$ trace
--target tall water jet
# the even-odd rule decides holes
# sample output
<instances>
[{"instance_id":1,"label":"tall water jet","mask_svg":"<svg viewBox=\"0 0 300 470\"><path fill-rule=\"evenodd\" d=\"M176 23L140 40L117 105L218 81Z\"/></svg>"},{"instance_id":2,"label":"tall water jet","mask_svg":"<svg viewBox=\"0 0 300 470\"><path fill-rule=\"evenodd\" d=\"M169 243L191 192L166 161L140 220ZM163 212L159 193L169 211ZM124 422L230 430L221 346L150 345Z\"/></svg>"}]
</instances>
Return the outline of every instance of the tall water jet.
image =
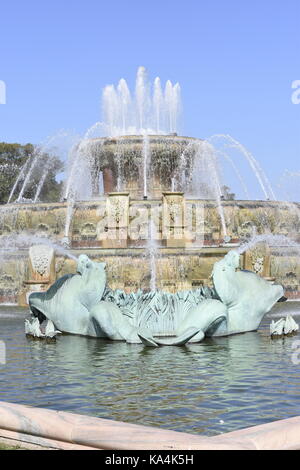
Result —
<instances>
[{"instance_id":1,"label":"tall water jet","mask_svg":"<svg viewBox=\"0 0 300 470\"><path fill-rule=\"evenodd\" d=\"M179 112L180 104L180 87L178 83L173 86L171 81L169 79L166 84L165 93L165 100L167 112L167 123L170 133L174 133L177 128L177 120Z\"/></svg>"},{"instance_id":2,"label":"tall water jet","mask_svg":"<svg viewBox=\"0 0 300 470\"><path fill-rule=\"evenodd\" d=\"M29 158L24 165L23 165L15 182L10 193L7 203L9 204L11 202L16 190L19 183L25 175L28 168L29 168L30 162L30 158Z\"/></svg>"},{"instance_id":3,"label":"tall water jet","mask_svg":"<svg viewBox=\"0 0 300 470\"><path fill-rule=\"evenodd\" d=\"M130 116L130 112L131 98L129 89L125 80L123 79L122 78L119 82L118 87L118 91L120 106L120 114L121 120L122 134L125 135L127 126L127 122L129 122Z\"/></svg>"},{"instance_id":4,"label":"tall water jet","mask_svg":"<svg viewBox=\"0 0 300 470\"><path fill-rule=\"evenodd\" d=\"M123 135L143 135L145 132L149 134L165 134L177 132L178 124L178 118L181 106L180 101L180 87L177 82L174 86L168 80L163 93L160 78L156 77L152 87L147 77L147 73L145 67L139 67L137 73L134 94L131 93L125 79L121 79L116 89L114 85L108 85L104 88L102 96L102 103L104 123L104 127L107 135L111 137Z\"/></svg>"},{"instance_id":5,"label":"tall water jet","mask_svg":"<svg viewBox=\"0 0 300 470\"><path fill-rule=\"evenodd\" d=\"M154 114L155 120L155 124L154 128L156 129L156 133L159 134L161 132L160 130L162 126L163 107L164 101L163 93L162 91L160 78L156 76L154 83L153 104Z\"/></svg>"},{"instance_id":6,"label":"tall water jet","mask_svg":"<svg viewBox=\"0 0 300 470\"><path fill-rule=\"evenodd\" d=\"M41 153L40 149L35 149L33 157L27 174L24 181L17 199L17 202L21 202L23 197L23 195L29 182L33 172L37 164L38 160L41 155Z\"/></svg>"},{"instance_id":7,"label":"tall water jet","mask_svg":"<svg viewBox=\"0 0 300 470\"><path fill-rule=\"evenodd\" d=\"M107 85L104 89L102 97L103 108L104 112L104 117L107 131L108 135L112 136L116 134L117 124L116 120L119 115L118 99L116 91L113 85Z\"/></svg>"},{"instance_id":8,"label":"tall water jet","mask_svg":"<svg viewBox=\"0 0 300 470\"><path fill-rule=\"evenodd\" d=\"M92 180L92 172L93 162L91 156L92 146L88 138L87 138L92 130L93 131L95 126L92 126L86 133L84 137L80 142L73 145L68 156L69 160L69 174L67 180L63 199L67 202L67 210L64 235L64 242L67 246L69 243L69 234L75 203L78 200L90 199L93 195Z\"/></svg>"},{"instance_id":9,"label":"tall water jet","mask_svg":"<svg viewBox=\"0 0 300 470\"><path fill-rule=\"evenodd\" d=\"M147 129L147 114L149 103L149 92L147 84L147 78L146 69L143 67L139 67L137 74L136 83L135 95L136 95L137 119L137 127L141 133L145 129Z\"/></svg>"},{"instance_id":10,"label":"tall water jet","mask_svg":"<svg viewBox=\"0 0 300 470\"><path fill-rule=\"evenodd\" d=\"M173 122L173 126L172 133L176 132L178 125L178 119L180 115L181 109L181 89L179 84L178 82L174 85L173 90L173 97L172 110L173 116L172 120Z\"/></svg>"},{"instance_id":11,"label":"tall water jet","mask_svg":"<svg viewBox=\"0 0 300 470\"><path fill-rule=\"evenodd\" d=\"M117 184L116 186L117 192L121 192L123 188L123 160L122 162L123 154L123 148L125 143L123 139L118 137L117 142L116 156L117 164Z\"/></svg>"},{"instance_id":12,"label":"tall water jet","mask_svg":"<svg viewBox=\"0 0 300 470\"><path fill-rule=\"evenodd\" d=\"M36 192L33 199L33 203L34 203L38 202L40 194L42 190L45 183L47 177L53 165L54 161L54 157L52 156L50 156L46 162L44 166L43 171L41 177L37 186Z\"/></svg>"}]
</instances>

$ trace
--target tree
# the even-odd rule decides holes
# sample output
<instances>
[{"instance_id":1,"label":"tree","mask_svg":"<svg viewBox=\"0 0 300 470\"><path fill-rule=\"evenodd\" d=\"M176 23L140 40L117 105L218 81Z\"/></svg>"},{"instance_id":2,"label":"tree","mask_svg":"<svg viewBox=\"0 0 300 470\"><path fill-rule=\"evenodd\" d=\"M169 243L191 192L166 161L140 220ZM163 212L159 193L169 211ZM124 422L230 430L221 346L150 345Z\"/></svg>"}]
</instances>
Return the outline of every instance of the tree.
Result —
<instances>
[{"instance_id":1,"label":"tree","mask_svg":"<svg viewBox=\"0 0 300 470\"><path fill-rule=\"evenodd\" d=\"M235 193L232 193L230 187L229 187L225 185L223 186L222 187L222 191L223 199L226 200L234 200L235 198Z\"/></svg>"},{"instance_id":2,"label":"tree","mask_svg":"<svg viewBox=\"0 0 300 470\"><path fill-rule=\"evenodd\" d=\"M33 200L39 188L39 200L43 202L59 201L62 187L62 183L56 180L56 175L62 170L62 164L57 156L46 153L42 153L39 148L31 144L22 145L15 143L14 144L2 142L0 145L0 203L4 204L8 201L12 188L20 175L20 178L13 197L12 201L17 199L26 177L30 171L30 176L25 187L23 198ZM38 187L41 182L44 182L41 188ZM23 173L21 173L24 167Z\"/></svg>"}]
</instances>

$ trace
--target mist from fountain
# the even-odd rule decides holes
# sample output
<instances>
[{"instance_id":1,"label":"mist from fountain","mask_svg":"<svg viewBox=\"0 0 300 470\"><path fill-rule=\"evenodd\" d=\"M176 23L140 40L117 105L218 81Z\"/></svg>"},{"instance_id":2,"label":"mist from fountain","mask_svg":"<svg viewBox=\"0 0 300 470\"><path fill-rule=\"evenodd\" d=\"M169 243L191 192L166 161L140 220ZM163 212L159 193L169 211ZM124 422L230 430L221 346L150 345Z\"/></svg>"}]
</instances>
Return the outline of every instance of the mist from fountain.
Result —
<instances>
[{"instance_id":1,"label":"mist from fountain","mask_svg":"<svg viewBox=\"0 0 300 470\"><path fill-rule=\"evenodd\" d=\"M151 154L149 137L146 133L143 137L143 146L142 150L143 156L143 195L146 200L148 196L148 174L150 163Z\"/></svg>"},{"instance_id":2,"label":"mist from fountain","mask_svg":"<svg viewBox=\"0 0 300 470\"><path fill-rule=\"evenodd\" d=\"M293 171L285 170L281 176L278 187L282 195L283 200L291 202L299 200L300 192L300 171Z\"/></svg>"},{"instance_id":3,"label":"mist from fountain","mask_svg":"<svg viewBox=\"0 0 300 470\"><path fill-rule=\"evenodd\" d=\"M27 173L25 177L24 181L17 199L16 202L21 202L23 198L23 195L28 184L32 175L33 171L35 168L37 164L38 160L41 155L41 153L40 149L35 149L34 154L33 153L31 164Z\"/></svg>"},{"instance_id":4,"label":"mist from fountain","mask_svg":"<svg viewBox=\"0 0 300 470\"><path fill-rule=\"evenodd\" d=\"M284 249L289 248L297 249L295 250L300 253L300 244L283 235L274 235L270 233L265 234L256 234L247 241L242 244L237 249L238 254L242 254L249 250L253 249L256 245L264 243L271 247L275 247Z\"/></svg>"},{"instance_id":5,"label":"mist from fountain","mask_svg":"<svg viewBox=\"0 0 300 470\"><path fill-rule=\"evenodd\" d=\"M64 234L64 242L67 247L69 244L69 233L76 201L88 200L92 198L93 194L92 177L93 167L94 163L92 155L94 148L94 143L90 139L94 132L100 129L103 123L97 122L88 129L82 139L78 139L69 151L66 166L67 176L64 193L63 200L67 202L67 210Z\"/></svg>"},{"instance_id":6,"label":"mist from fountain","mask_svg":"<svg viewBox=\"0 0 300 470\"><path fill-rule=\"evenodd\" d=\"M72 133L62 130L52 136L47 138L46 141L35 147L32 155L28 158L26 162L20 170L9 196L7 203L9 204L13 201L13 197L17 194L15 202L20 203L24 202L28 203L32 202L34 203L38 202L40 194L49 173L52 167L59 157L62 163L65 158L65 155L68 151L71 142L72 144L76 137ZM24 200L24 194L29 187L35 182L36 172L42 170L33 198L30 200ZM19 186L22 181L22 187Z\"/></svg>"},{"instance_id":7,"label":"mist from fountain","mask_svg":"<svg viewBox=\"0 0 300 470\"><path fill-rule=\"evenodd\" d=\"M219 155L229 162L229 163L233 170L236 176L240 183L246 198L248 201L250 198L249 191L245 182L245 180L242 176L240 171L236 164L234 162L232 158L225 152L218 151Z\"/></svg>"},{"instance_id":8,"label":"mist from fountain","mask_svg":"<svg viewBox=\"0 0 300 470\"><path fill-rule=\"evenodd\" d=\"M8 255L7 254L16 250L20 250L27 249L34 245L39 245L43 244L52 247L57 253L65 256L77 262L78 258L69 252L66 248L54 241L47 237L40 237L35 235L17 234L12 235L4 236L1 237L0 259Z\"/></svg>"},{"instance_id":9,"label":"mist from fountain","mask_svg":"<svg viewBox=\"0 0 300 470\"><path fill-rule=\"evenodd\" d=\"M186 188L182 187L182 190L187 191L189 195L201 199L211 199L215 200L221 223L223 236L227 237L227 230L224 209L222 203L222 191L221 178L219 168L219 162L214 147L208 142L199 140L190 144L189 148L184 151L181 156L181 167L182 174L185 174L184 168L187 164L187 158L193 158L192 173L190 176L189 180L182 179L183 185L186 185Z\"/></svg>"}]
</instances>

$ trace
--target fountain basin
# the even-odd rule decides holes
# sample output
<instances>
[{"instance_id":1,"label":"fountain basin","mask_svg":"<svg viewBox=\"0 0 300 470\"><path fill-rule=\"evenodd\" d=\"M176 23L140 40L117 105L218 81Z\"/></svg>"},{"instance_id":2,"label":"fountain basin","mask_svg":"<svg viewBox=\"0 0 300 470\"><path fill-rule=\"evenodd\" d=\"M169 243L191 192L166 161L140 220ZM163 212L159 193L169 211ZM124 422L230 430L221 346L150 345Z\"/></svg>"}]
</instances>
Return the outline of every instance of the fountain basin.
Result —
<instances>
[{"instance_id":1,"label":"fountain basin","mask_svg":"<svg viewBox=\"0 0 300 470\"><path fill-rule=\"evenodd\" d=\"M213 436L300 415L298 392L300 385L299 367L291 361L292 343L299 340L299 335L270 342L269 327L271 319L291 314L299 323L300 305L298 301L275 305L270 315L266 317L258 331L224 338L207 338L201 343L188 345L184 348L168 347L145 351L143 346L68 335L58 337L56 344L33 341L24 335L24 320L27 310L14 307L0 307L0 320L1 338L7 345L7 364L1 367L2 400L37 407L83 414L95 417L163 428L205 436Z\"/></svg>"}]
</instances>

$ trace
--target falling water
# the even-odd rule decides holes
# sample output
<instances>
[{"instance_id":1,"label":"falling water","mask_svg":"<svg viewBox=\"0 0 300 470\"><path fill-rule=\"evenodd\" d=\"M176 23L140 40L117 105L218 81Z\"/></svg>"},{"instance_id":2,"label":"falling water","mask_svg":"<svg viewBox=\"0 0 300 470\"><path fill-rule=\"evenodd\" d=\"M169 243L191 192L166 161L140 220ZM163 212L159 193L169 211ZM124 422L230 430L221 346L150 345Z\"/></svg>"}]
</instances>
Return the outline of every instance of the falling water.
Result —
<instances>
[{"instance_id":1,"label":"falling water","mask_svg":"<svg viewBox=\"0 0 300 470\"><path fill-rule=\"evenodd\" d=\"M90 140L90 136L102 125L98 122L89 128L82 139L74 145L72 147L68 156L67 168L69 168L69 173L66 184L64 194L64 200L67 201L67 210L64 234L66 244L69 244L69 232L72 220L74 210L75 202L79 200L89 200L93 195L92 181L93 161L92 152L97 148L99 152L99 145L103 145L104 141L96 142Z\"/></svg>"},{"instance_id":2,"label":"falling water","mask_svg":"<svg viewBox=\"0 0 300 470\"><path fill-rule=\"evenodd\" d=\"M25 173L29 166L30 159L28 159L21 169L21 170L15 182L11 191L7 202L8 204L10 203L18 185L22 178L24 177Z\"/></svg>"},{"instance_id":3,"label":"falling water","mask_svg":"<svg viewBox=\"0 0 300 470\"><path fill-rule=\"evenodd\" d=\"M149 136L145 134L143 138L143 148L142 152L143 154L143 195L145 199L148 197L148 188L147 184L148 174L148 170L150 162L149 162L151 155L150 151L150 147Z\"/></svg>"},{"instance_id":4,"label":"falling water","mask_svg":"<svg viewBox=\"0 0 300 470\"><path fill-rule=\"evenodd\" d=\"M149 257L150 271L150 288L151 292L156 290L157 278L157 274L156 261L158 252L158 248L156 240L156 227L152 219L150 219L149 226L149 237L147 241L147 252Z\"/></svg>"},{"instance_id":5,"label":"falling water","mask_svg":"<svg viewBox=\"0 0 300 470\"><path fill-rule=\"evenodd\" d=\"M37 202L40 194L45 182L47 176L51 168L53 161L52 159L49 159L46 163L44 168L43 173L40 179L33 201L35 203Z\"/></svg>"},{"instance_id":6,"label":"falling water","mask_svg":"<svg viewBox=\"0 0 300 470\"><path fill-rule=\"evenodd\" d=\"M127 123L130 117L129 115L131 103L131 98L129 89L125 80L121 79L119 82L117 90L118 90L118 94L119 100L120 110L122 126L122 134L125 135L126 131Z\"/></svg>"},{"instance_id":7,"label":"falling water","mask_svg":"<svg viewBox=\"0 0 300 470\"><path fill-rule=\"evenodd\" d=\"M156 133L159 134L162 126L162 122L161 122L163 114L164 100L164 98L161 86L161 82L159 77L156 77L154 83L153 104L155 121L156 123L155 130L156 128Z\"/></svg>"},{"instance_id":8,"label":"falling water","mask_svg":"<svg viewBox=\"0 0 300 470\"><path fill-rule=\"evenodd\" d=\"M69 175L68 175L63 199L66 200L69 198L70 191L73 184L75 170L78 163L79 157L80 159L78 148L78 143L71 148L71 149L69 153L68 164Z\"/></svg>"},{"instance_id":9,"label":"falling water","mask_svg":"<svg viewBox=\"0 0 300 470\"><path fill-rule=\"evenodd\" d=\"M194 151L194 164L191 182L193 195L199 198L210 198L215 199L221 223L223 236L227 237L227 230L225 216L221 198L222 194L219 171L219 163L213 146L208 141L200 141L193 143Z\"/></svg>"},{"instance_id":10,"label":"falling water","mask_svg":"<svg viewBox=\"0 0 300 470\"><path fill-rule=\"evenodd\" d=\"M70 242L69 241L69 233L73 215L75 202L73 198L70 197L68 200L67 205L67 209L65 225L64 234L64 241L65 245L69 246Z\"/></svg>"},{"instance_id":11,"label":"falling water","mask_svg":"<svg viewBox=\"0 0 300 470\"><path fill-rule=\"evenodd\" d=\"M286 169L281 176L278 186L282 195L284 200L292 202L299 200L300 192L300 171L293 172Z\"/></svg>"},{"instance_id":12,"label":"falling water","mask_svg":"<svg viewBox=\"0 0 300 470\"><path fill-rule=\"evenodd\" d=\"M117 166L117 188L116 188L118 192L122 191L123 187L123 169L124 143L125 143L123 139L118 137L117 142L116 156Z\"/></svg>"},{"instance_id":13,"label":"falling water","mask_svg":"<svg viewBox=\"0 0 300 470\"><path fill-rule=\"evenodd\" d=\"M26 249L34 245L43 244L52 247L58 253L68 257L73 260L77 261L77 257L71 253L64 247L48 238L44 237L40 237L31 235L21 234L15 234L1 237L0 257L6 256L10 252L21 249Z\"/></svg>"},{"instance_id":14,"label":"falling water","mask_svg":"<svg viewBox=\"0 0 300 470\"><path fill-rule=\"evenodd\" d=\"M248 162L263 192L266 199L277 200L272 187L269 180L257 161L249 151L239 142L231 136L222 134L217 134L212 136L208 139L211 143L215 139L224 139L225 143L225 147L230 147L235 148L241 152Z\"/></svg>"},{"instance_id":15,"label":"falling water","mask_svg":"<svg viewBox=\"0 0 300 470\"><path fill-rule=\"evenodd\" d=\"M32 155L27 160L25 164L21 169L10 193L7 203L10 203L19 186L20 183L23 179L23 183L18 195L16 202L22 202L24 193L33 180L32 178L37 170L40 174L41 168L43 171L39 180L35 194L31 202L37 202L42 189L52 164L58 157L58 152L60 158L63 158L65 152L65 148L69 149L70 139L74 141L74 137L71 133L61 130L58 133L46 139L39 147L35 147ZM47 156L46 163L44 158L42 158ZM42 164L38 165L42 159ZM59 146L59 152L57 151Z\"/></svg>"},{"instance_id":16,"label":"falling water","mask_svg":"<svg viewBox=\"0 0 300 470\"><path fill-rule=\"evenodd\" d=\"M173 176L171 179L171 191L174 192L176 188L176 180Z\"/></svg>"},{"instance_id":17,"label":"falling water","mask_svg":"<svg viewBox=\"0 0 300 470\"><path fill-rule=\"evenodd\" d=\"M75 200L82 200L90 198L92 195L92 187L91 174L92 166L91 157L92 143L87 139L83 139L71 148L69 155L68 168L69 166L69 173L64 194L64 199L67 200L71 198Z\"/></svg>"},{"instance_id":18,"label":"falling water","mask_svg":"<svg viewBox=\"0 0 300 470\"><path fill-rule=\"evenodd\" d=\"M137 118L137 124L139 129L144 129L146 124L148 108L150 104L148 88L147 79L146 69L143 67L139 67L137 74L136 81L136 85L135 94L136 98Z\"/></svg>"},{"instance_id":19,"label":"falling water","mask_svg":"<svg viewBox=\"0 0 300 470\"><path fill-rule=\"evenodd\" d=\"M239 180L244 192L246 199L250 199L250 197L248 189L243 177L242 176L238 168L235 164L231 157L225 152L219 152L220 155L228 161L233 169L233 170L236 175L238 180Z\"/></svg>"},{"instance_id":20,"label":"falling water","mask_svg":"<svg viewBox=\"0 0 300 470\"><path fill-rule=\"evenodd\" d=\"M35 169L36 165L41 154L41 153L40 149L35 149L34 152L32 160L28 173L27 173L21 189L19 195L17 199L17 203L18 202L22 201L23 195L27 186L27 185L29 182L34 169Z\"/></svg>"}]
</instances>

